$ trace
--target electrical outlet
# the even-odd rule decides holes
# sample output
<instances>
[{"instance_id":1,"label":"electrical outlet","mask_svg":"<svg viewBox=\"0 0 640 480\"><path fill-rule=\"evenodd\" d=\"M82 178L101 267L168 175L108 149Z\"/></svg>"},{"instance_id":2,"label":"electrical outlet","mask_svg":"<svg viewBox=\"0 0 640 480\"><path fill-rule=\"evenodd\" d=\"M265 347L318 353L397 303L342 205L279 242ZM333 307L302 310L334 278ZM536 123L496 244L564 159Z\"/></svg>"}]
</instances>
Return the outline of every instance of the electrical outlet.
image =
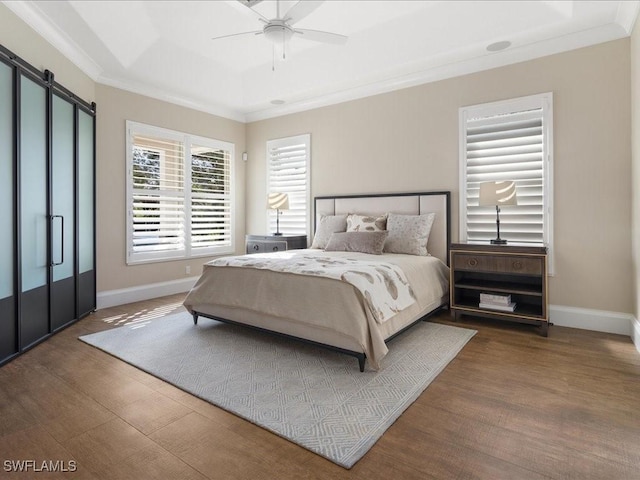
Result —
<instances>
[{"instance_id":1,"label":"electrical outlet","mask_svg":"<svg viewBox=\"0 0 640 480\"><path fill-rule=\"evenodd\" d=\"M188 264L185 268L185 275L187 275L191 274L191 268Z\"/></svg>"}]
</instances>

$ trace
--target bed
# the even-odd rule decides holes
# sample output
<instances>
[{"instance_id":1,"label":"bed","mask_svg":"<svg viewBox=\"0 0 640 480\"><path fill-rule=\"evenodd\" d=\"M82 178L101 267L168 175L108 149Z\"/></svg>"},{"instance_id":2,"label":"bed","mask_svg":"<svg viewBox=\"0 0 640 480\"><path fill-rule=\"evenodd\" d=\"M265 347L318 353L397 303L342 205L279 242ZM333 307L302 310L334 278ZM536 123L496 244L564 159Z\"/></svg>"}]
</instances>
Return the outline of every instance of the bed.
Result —
<instances>
[{"instance_id":1,"label":"bed","mask_svg":"<svg viewBox=\"0 0 640 480\"><path fill-rule=\"evenodd\" d=\"M314 201L315 235L313 246L328 247L296 250L264 255L284 264L285 257L296 263L302 257L311 261L326 263L354 262L357 266L400 270L399 275L405 275L398 284L407 283L415 301L400 309L394 309L381 320L383 313L367 293L359 290L357 285L339 279L309 274L300 274L263 265L261 257L254 255L221 258L205 264L202 275L184 300L184 305L191 314L196 326L200 317L241 325L315 344L356 357L361 371L365 369L365 359L376 370L388 351L387 342L413 325L448 306L448 255L450 240L450 192L421 192L411 193L315 197ZM427 247L428 255L414 255L403 253L384 253L380 255L350 251L327 251L339 235L330 236L331 244L321 245L321 237L327 234L324 221L354 214L375 218L388 215L389 222L404 218L424 218L433 212ZM391 230L384 246L391 245Z\"/></svg>"}]
</instances>

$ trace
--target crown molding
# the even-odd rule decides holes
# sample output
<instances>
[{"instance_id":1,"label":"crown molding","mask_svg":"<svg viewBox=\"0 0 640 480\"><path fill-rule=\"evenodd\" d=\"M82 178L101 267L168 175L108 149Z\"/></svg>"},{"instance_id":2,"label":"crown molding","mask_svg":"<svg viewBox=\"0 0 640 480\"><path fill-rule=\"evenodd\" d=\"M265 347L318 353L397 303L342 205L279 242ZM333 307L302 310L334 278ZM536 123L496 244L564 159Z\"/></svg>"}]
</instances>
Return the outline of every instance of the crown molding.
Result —
<instances>
[{"instance_id":1,"label":"crown molding","mask_svg":"<svg viewBox=\"0 0 640 480\"><path fill-rule=\"evenodd\" d=\"M470 55L471 49L458 53L457 58L451 56L441 59L437 65L426 65L421 69L401 75L394 76L390 75L386 78L375 78L363 85L355 85L322 95L314 95L304 99L294 100L277 107L253 111L245 113L247 122L253 122L336 104L455 77L474 73L519 63L627 37L626 31L623 26L617 23L611 23L600 27L587 29L564 36L559 43L557 38L523 45L515 45L508 49L494 53L486 52L481 56ZM485 47L475 47L475 52L479 48Z\"/></svg>"},{"instance_id":2,"label":"crown molding","mask_svg":"<svg viewBox=\"0 0 640 480\"><path fill-rule=\"evenodd\" d=\"M471 49L453 56L448 56L437 61L427 59L423 65L414 65L413 71L393 72L372 77L364 85L346 84L332 90L316 91L303 97L288 99L286 104L275 107L271 106L261 109L235 109L210 103L206 104L182 95L152 87L106 76L101 67L61 30L51 23L37 6L31 2L0 0L5 5L93 80L99 83L218 116L245 123L259 121L332 105L454 77L487 70L626 37L631 34L640 12L640 0L619 2L615 21L607 25L573 33L565 36L559 42L557 38L525 45L516 45L506 50L494 53L484 52L484 46L475 46L475 51L481 48L485 54L478 57L469 54Z\"/></svg>"},{"instance_id":3,"label":"crown molding","mask_svg":"<svg viewBox=\"0 0 640 480\"><path fill-rule=\"evenodd\" d=\"M638 16L640 12L640 0L636 0L632 1L619 1L615 22L624 28L628 35L632 34Z\"/></svg>"},{"instance_id":4,"label":"crown molding","mask_svg":"<svg viewBox=\"0 0 640 480\"><path fill-rule=\"evenodd\" d=\"M2 0L2 3L62 54L93 80L96 81L102 72L102 68L62 31L49 21L43 13L33 3L21 1L14 1Z\"/></svg>"},{"instance_id":5,"label":"crown molding","mask_svg":"<svg viewBox=\"0 0 640 480\"><path fill-rule=\"evenodd\" d=\"M246 117L243 113L233 109L223 107L213 104L207 104L176 94L142 84L124 81L102 75L97 80L98 84L112 87L180 106L243 123L246 123Z\"/></svg>"}]
</instances>

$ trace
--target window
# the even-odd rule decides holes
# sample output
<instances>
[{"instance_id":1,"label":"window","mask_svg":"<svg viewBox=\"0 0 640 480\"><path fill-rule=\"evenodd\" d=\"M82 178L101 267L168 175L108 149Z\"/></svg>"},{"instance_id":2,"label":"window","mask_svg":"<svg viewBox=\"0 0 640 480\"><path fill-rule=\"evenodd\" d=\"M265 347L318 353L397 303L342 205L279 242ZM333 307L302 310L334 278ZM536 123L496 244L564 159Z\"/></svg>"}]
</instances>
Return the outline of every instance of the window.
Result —
<instances>
[{"instance_id":1,"label":"window","mask_svg":"<svg viewBox=\"0 0 640 480\"><path fill-rule=\"evenodd\" d=\"M181 133L157 127L127 121L127 170L128 174L127 197L128 220L127 243L127 264L185 258L234 252L233 223L233 171L234 145L226 142Z\"/></svg>"},{"instance_id":2,"label":"window","mask_svg":"<svg viewBox=\"0 0 640 480\"><path fill-rule=\"evenodd\" d=\"M549 271L552 272L552 160L553 152L552 135L553 103L552 92L499 102L460 108L460 237L462 241L488 241L496 236L496 207L478 207L479 185L483 181L515 180L518 205L501 208L500 225L501 237L512 243L546 243L549 249Z\"/></svg>"},{"instance_id":3,"label":"window","mask_svg":"<svg viewBox=\"0 0 640 480\"><path fill-rule=\"evenodd\" d=\"M310 231L310 134L267 141L267 193L287 193L289 197L289 210L281 211L280 222L280 231L285 234L296 235L308 235ZM272 210L268 212L267 223L268 232L276 232L276 212Z\"/></svg>"}]
</instances>

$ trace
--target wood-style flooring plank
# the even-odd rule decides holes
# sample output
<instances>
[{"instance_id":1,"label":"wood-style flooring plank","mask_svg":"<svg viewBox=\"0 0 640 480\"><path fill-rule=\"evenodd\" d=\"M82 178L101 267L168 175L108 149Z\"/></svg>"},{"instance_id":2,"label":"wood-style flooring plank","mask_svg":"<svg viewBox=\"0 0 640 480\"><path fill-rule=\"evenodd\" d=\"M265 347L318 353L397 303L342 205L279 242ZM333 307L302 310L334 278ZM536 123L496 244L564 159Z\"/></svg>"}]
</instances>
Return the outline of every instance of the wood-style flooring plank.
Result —
<instances>
[{"instance_id":1,"label":"wood-style flooring plank","mask_svg":"<svg viewBox=\"0 0 640 480\"><path fill-rule=\"evenodd\" d=\"M640 356L628 337L552 326L548 338L540 337L533 327L464 317L454 322L445 311L433 321L479 330L474 338L350 471L280 437L208 403L78 340L78 336L124 325L141 324L181 310L182 294L168 297L100 310L66 329L0 369L0 460L56 460L77 462L77 471L64 473L7 472L0 463L0 478L18 479L47 478L127 479L223 479L368 480L499 479L520 480L555 479L631 480L640 477Z\"/></svg>"}]
</instances>

